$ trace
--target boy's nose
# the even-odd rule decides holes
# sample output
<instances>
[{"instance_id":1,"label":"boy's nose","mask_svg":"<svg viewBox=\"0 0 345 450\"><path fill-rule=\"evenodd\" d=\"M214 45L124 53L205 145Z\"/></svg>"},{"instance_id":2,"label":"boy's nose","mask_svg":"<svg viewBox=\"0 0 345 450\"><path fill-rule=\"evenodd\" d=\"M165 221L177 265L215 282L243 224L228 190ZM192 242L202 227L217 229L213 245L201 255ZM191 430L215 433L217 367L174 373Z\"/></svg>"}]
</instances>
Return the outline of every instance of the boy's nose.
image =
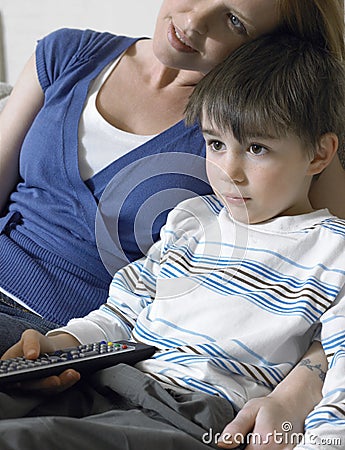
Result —
<instances>
[{"instance_id":1,"label":"boy's nose","mask_svg":"<svg viewBox=\"0 0 345 450\"><path fill-rule=\"evenodd\" d=\"M242 158L238 155L231 153L233 152L228 152L225 156L224 161L224 165L223 167L225 176L231 181L237 183L242 183L245 179L245 173Z\"/></svg>"}]
</instances>

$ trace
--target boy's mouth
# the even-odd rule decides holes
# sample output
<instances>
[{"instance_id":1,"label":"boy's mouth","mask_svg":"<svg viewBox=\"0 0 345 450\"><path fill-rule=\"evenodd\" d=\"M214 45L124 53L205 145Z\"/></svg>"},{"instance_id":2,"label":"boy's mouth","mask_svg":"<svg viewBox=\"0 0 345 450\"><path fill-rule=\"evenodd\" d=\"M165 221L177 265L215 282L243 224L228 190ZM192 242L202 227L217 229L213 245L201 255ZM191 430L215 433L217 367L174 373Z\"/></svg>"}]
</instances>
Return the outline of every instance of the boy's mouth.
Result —
<instances>
[{"instance_id":1,"label":"boy's mouth","mask_svg":"<svg viewBox=\"0 0 345 450\"><path fill-rule=\"evenodd\" d=\"M235 205L239 205L238 206L246 204L250 199L250 197L244 197L240 195L224 194L223 193L222 197L227 204Z\"/></svg>"}]
</instances>

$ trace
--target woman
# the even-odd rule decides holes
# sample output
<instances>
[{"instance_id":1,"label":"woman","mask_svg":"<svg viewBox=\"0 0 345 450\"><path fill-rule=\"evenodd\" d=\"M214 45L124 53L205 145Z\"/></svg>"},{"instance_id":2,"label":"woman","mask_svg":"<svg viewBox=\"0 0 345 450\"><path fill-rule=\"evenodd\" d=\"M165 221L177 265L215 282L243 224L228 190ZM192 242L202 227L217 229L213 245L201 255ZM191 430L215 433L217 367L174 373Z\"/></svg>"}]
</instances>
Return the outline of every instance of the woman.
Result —
<instances>
[{"instance_id":1,"label":"woman","mask_svg":"<svg viewBox=\"0 0 345 450\"><path fill-rule=\"evenodd\" d=\"M203 171L204 144L198 128L186 129L182 121L185 104L196 83L229 53L249 40L281 27L321 40L340 57L344 57L343 14L338 0L279 0L224 1L164 0L158 17L153 40L119 38L106 34L65 30L52 34L40 42L35 53L26 66L1 116L0 123L1 160L0 175L0 207L2 211L0 243L0 288L3 301L0 319L0 337L3 351L17 341L24 328L35 328L43 332L96 308L106 300L112 273L130 260L138 258L158 236L168 209L187 196L208 193ZM260 411L271 411L284 401L286 392L292 385L305 408L297 410L291 403L286 407L299 425L318 397L319 382L309 383L311 395L302 388L306 368L300 366L292 376L293 383L282 385L275 394L274 407L256 404L254 416L260 418ZM314 347L308 355L312 366L318 364ZM330 199L321 199L313 195L314 204L325 201L332 207ZM336 160L332 170L339 172L340 164ZM322 175L315 185L315 189L324 182ZM341 171L339 183L345 179ZM276 423L279 416L271 414Z\"/></svg>"}]
</instances>

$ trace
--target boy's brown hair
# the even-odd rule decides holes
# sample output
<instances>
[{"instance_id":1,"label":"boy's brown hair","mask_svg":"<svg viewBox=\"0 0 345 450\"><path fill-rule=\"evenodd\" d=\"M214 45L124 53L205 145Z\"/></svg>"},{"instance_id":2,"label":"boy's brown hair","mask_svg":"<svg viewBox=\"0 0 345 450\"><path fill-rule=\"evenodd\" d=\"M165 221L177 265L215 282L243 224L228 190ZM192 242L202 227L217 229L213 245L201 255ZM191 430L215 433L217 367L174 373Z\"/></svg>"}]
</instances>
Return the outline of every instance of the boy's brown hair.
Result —
<instances>
[{"instance_id":1,"label":"boy's brown hair","mask_svg":"<svg viewBox=\"0 0 345 450\"><path fill-rule=\"evenodd\" d=\"M247 138L261 136L284 137L288 133L296 134L305 145L307 151L314 153L320 137L327 132L333 132L339 137L339 148L344 148L345 136L345 75L344 64L327 50L313 42L285 33L276 33L262 37L243 45L202 79L194 89L186 109L186 124L191 125L205 117L218 129L225 132L231 130L237 140L243 143Z\"/></svg>"}]
</instances>

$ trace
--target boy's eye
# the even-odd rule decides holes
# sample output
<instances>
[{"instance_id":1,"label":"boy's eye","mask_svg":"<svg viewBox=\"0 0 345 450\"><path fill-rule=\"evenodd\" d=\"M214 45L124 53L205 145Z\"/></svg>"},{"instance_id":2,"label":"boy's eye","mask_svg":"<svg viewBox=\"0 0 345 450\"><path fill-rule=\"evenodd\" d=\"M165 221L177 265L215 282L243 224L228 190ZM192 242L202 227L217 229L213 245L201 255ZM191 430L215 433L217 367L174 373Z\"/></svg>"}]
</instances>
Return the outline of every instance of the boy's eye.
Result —
<instances>
[{"instance_id":1,"label":"boy's eye","mask_svg":"<svg viewBox=\"0 0 345 450\"><path fill-rule=\"evenodd\" d=\"M207 144L210 149L215 152L223 151L225 148L224 143L220 141L214 140L207 143Z\"/></svg>"},{"instance_id":2,"label":"boy's eye","mask_svg":"<svg viewBox=\"0 0 345 450\"><path fill-rule=\"evenodd\" d=\"M263 147L262 145L256 144L251 144L248 150L252 155L259 156L263 155L268 152L267 148Z\"/></svg>"}]
</instances>

